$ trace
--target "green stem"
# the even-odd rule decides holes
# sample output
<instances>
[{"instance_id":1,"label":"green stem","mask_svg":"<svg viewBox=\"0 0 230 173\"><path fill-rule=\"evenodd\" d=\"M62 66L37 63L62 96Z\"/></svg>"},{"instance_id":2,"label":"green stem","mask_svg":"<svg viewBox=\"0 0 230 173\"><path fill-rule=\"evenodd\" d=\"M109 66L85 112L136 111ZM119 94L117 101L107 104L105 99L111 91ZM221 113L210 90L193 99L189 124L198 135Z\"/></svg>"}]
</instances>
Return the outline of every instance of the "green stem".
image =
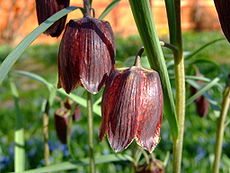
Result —
<instances>
[{"instance_id":1,"label":"green stem","mask_svg":"<svg viewBox=\"0 0 230 173\"><path fill-rule=\"evenodd\" d=\"M183 148L183 142L184 130L185 112L185 83L184 64L184 59L182 58L180 62L175 65L176 77L176 104L177 118L179 131L178 138L173 140L173 172L176 173L180 173L181 171L182 152Z\"/></svg>"},{"instance_id":2,"label":"green stem","mask_svg":"<svg viewBox=\"0 0 230 173\"><path fill-rule=\"evenodd\" d=\"M49 140L49 127L48 129L49 123L49 102L47 101L45 101L45 109L43 115L43 130L44 146L44 155L45 165L48 166L50 164L49 161L50 154L49 149L48 138Z\"/></svg>"},{"instance_id":3,"label":"green stem","mask_svg":"<svg viewBox=\"0 0 230 173\"><path fill-rule=\"evenodd\" d=\"M91 5L91 2L88 0L83 0L84 8L84 17L88 16L92 16L90 14Z\"/></svg>"},{"instance_id":4,"label":"green stem","mask_svg":"<svg viewBox=\"0 0 230 173\"><path fill-rule=\"evenodd\" d=\"M93 124L93 108L92 97L91 93L87 92L87 102L88 118L88 137L89 153L89 158L90 173L95 173L96 171L94 155L94 150L93 133L94 129Z\"/></svg>"},{"instance_id":5,"label":"green stem","mask_svg":"<svg viewBox=\"0 0 230 173\"><path fill-rule=\"evenodd\" d=\"M184 66L183 47L182 40L181 19L181 5L180 0L174 0L175 13L175 17L176 21L175 22L176 28L176 32L171 34L176 34L172 37L176 39L174 43L178 50L177 52L174 52L175 70L176 100L176 108L178 124L179 132L178 138L173 140L173 172L176 173L180 173L181 171L181 163L182 159L183 143L184 130L185 112L185 71Z\"/></svg>"},{"instance_id":6,"label":"green stem","mask_svg":"<svg viewBox=\"0 0 230 173\"><path fill-rule=\"evenodd\" d=\"M220 161L222 150L222 146L224 133L225 127L225 122L229 107L230 103L230 86L227 86L224 93L224 98L221 111L220 116L218 120L217 129L216 137L215 152L215 156L213 168L213 172L215 173L219 173L219 167Z\"/></svg>"},{"instance_id":7,"label":"green stem","mask_svg":"<svg viewBox=\"0 0 230 173\"><path fill-rule=\"evenodd\" d=\"M23 121L23 117L20 111L19 101L19 97L17 89L14 83L11 80L10 84L12 95L13 93L15 107L16 115L16 122L15 139L15 148L14 161L15 159L14 166L15 172L21 172L25 170L25 147L24 134Z\"/></svg>"}]
</instances>

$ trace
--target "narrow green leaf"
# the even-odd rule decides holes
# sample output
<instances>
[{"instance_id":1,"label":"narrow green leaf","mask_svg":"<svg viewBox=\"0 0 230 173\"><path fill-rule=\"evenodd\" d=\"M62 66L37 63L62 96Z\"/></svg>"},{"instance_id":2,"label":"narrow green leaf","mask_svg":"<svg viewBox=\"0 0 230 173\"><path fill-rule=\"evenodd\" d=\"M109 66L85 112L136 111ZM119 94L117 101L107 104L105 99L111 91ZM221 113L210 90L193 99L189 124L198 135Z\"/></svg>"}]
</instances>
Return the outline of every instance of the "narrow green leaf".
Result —
<instances>
[{"instance_id":1,"label":"narrow green leaf","mask_svg":"<svg viewBox=\"0 0 230 173\"><path fill-rule=\"evenodd\" d=\"M40 168L28 170L29 171L19 172L22 173L40 173L55 172L69 170L78 168L82 166L85 166L89 164L89 159L87 158L76 161L68 162L64 162L57 164ZM131 161L132 163L132 158L130 158L130 156L118 154L112 154L108 155L104 155L98 156L95 158L95 163L98 164L114 162L121 161Z\"/></svg>"},{"instance_id":2,"label":"narrow green leaf","mask_svg":"<svg viewBox=\"0 0 230 173\"><path fill-rule=\"evenodd\" d=\"M193 80L197 80L206 82L210 82L211 80L211 79L201 76L190 76L188 75L184 77L187 79Z\"/></svg>"},{"instance_id":3,"label":"narrow green leaf","mask_svg":"<svg viewBox=\"0 0 230 173\"><path fill-rule=\"evenodd\" d=\"M87 103L86 100L81 97L78 96L73 94L72 93L68 94L62 89L58 89L58 92L70 98L80 105L84 107L87 107ZM93 112L100 116L101 116L101 110L100 106L96 105L94 105L93 110Z\"/></svg>"},{"instance_id":4,"label":"narrow green leaf","mask_svg":"<svg viewBox=\"0 0 230 173\"><path fill-rule=\"evenodd\" d=\"M165 4L167 15L169 30L170 43L176 45L176 19L175 9L174 2L173 0L165 0Z\"/></svg>"},{"instance_id":5,"label":"narrow green leaf","mask_svg":"<svg viewBox=\"0 0 230 173\"><path fill-rule=\"evenodd\" d=\"M220 79L218 78L216 78L211 81L211 82L206 85L195 94L188 99L186 103L187 106L197 99L198 97L202 95L211 88L218 83Z\"/></svg>"},{"instance_id":6,"label":"narrow green leaf","mask_svg":"<svg viewBox=\"0 0 230 173\"><path fill-rule=\"evenodd\" d=\"M198 58L200 59L194 59L193 61L193 59L185 61L187 62L185 63L190 65L190 66L194 64L203 63L210 64L214 65L218 70L220 67L217 63L211 60L202 58Z\"/></svg>"},{"instance_id":7,"label":"narrow green leaf","mask_svg":"<svg viewBox=\"0 0 230 173\"><path fill-rule=\"evenodd\" d=\"M173 95L166 65L162 50L156 30L150 6L149 1L145 0L129 0L129 1L134 18L140 35L150 64L152 68L159 72L163 86L164 98L164 113L169 122L171 128L170 132L171 132L174 139L177 138L178 134L178 127L177 123L175 106L174 101Z\"/></svg>"},{"instance_id":8,"label":"narrow green leaf","mask_svg":"<svg viewBox=\"0 0 230 173\"><path fill-rule=\"evenodd\" d=\"M16 74L20 74L18 75L26 76L26 77L39 82L45 85L49 90L54 87L52 84L47 81L42 77L36 74L30 72L19 70L14 70L16 71L12 71Z\"/></svg>"},{"instance_id":9,"label":"narrow green leaf","mask_svg":"<svg viewBox=\"0 0 230 173\"><path fill-rule=\"evenodd\" d=\"M192 58L194 56L200 52L207 47L217 42L225 40L225 38L219 38L221 39L216 39L210 42L209 42L198 49L187 55L185 55L185 58L188 59Z\"/></svg>"},{"instance_id":10,"label":"narrow green leaf","mask_svg":"<svg viewBox=\"0 0 230 173\"><path fill-rule=\"evenodd\" d=\"M73 94L67 94L63 89L59 89L57 90L55 86L47 81L47 80L40 76L36 74L30 72L15 70L17 71L13 71L17 74L19 74L31 79L35 80L47 86L47 87L50 91L50 100L52 103L53 98L56 91L63 95L64 95L74 100L75 102L84 107L87 107L86 100L83 98ZM94 105L93 110L94 113L100 116L101 116L101 107L97 105ZM54 94L51 92L55 92Z\"/></svg>"},{"instance_id":11,"label":"narrow green leaf","mask_svg":"<svg viewBox=\"0 0 230 173\"><path fill-rule=\"evenodd\" d=\"M104 19L104 16L105 18L107 14L121 1L119 0L115 0L111 2L101 14L99 17L100 20Z\"/></svg>"},{"instance_id":12,"label":"narrow green leaf","mask_svg":"<svg viewBox=\"0 0 230 173\"><path fill-rule=\"evenodd\" d=\"M50 17L35 29L20 42L13 50L5 59L1 65L0 68L0 85L14 64L20 57L27 47L40 35L46 30L56 21L67 14L74 10L81 8L79 7L68 7L58 12L52 16Z\"/></svg>"}]
</instances>

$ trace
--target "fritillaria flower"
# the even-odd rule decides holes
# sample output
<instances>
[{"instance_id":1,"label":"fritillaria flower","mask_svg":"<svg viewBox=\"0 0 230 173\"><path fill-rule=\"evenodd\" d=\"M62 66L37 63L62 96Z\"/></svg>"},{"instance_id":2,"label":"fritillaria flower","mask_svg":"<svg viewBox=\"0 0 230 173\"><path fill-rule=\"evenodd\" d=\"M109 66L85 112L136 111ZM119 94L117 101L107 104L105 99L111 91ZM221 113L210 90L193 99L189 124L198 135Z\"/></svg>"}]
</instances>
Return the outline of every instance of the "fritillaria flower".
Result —
<instances>
[{"instance_id":1,"label":"fritillaria flower","mask_svg":"<svg viewBox=\"0 0 230 173\"><path fill-rule=\"evenodd\" d=\"M135 139L137 144L151 152L152 152L158 143L160 138L160 128L162 119L163 101L163 96L160 78L157 72L151 69L142 68L140 64L140 54L144 51L141 49L137 56L135 66L127 69L116 69L112 71L106 83L102 101L102 122L99 137L100 142L107 133L109 142L113 150L117 152L127 148L130 143Z\"/></svg>"},{"instance_id":2,"label":"fritillaria flower","mask_svg":"<svg viewBox=\"0 0 230 173\"><path fill-rule=\"evenodd\" d=\"M228 0L214 0L215 5L218 15L221 26L222 29L225 35L229 42L230 42L230 1Z\"/></svg>"},{"instance_id":3,"label":"fritillaria flower","mask_svg":"<svg viewBox=\"0 0 230 173\"><path fill-rule=\"evenodd\" d=\"M205 95L202 95L198 97L195 101L196 106L196 110L198 114L200 117L204 117L207 116L209 109L209 104L208 100L203 96ZM190 90L192 95L196 94L198 91L197 89L191 86ZM197 77L201 77L203 76L200 72L198 68L195 68L196 74ZM196 81L201 85L205 84L204 83L204 82L200 80Z\"/></svg>"},{"instance_id":4,"label":"fritillaria flower","mask_svg":"<svg viewBox=\"0 0 230 173\"><path fill-rule=\"evenodd\" d=\"M77 103L75 106L72 104L74 103L73 100L67 98L64 103L63 106L56 111L54 117L55 123L55 127L56 133L60 141L64 144L68 143L67 142L67 138L71 135L71 121L72 123L71 119L74 121L78 121L81 115L80 107ZM72 115L71 113L72 111L73 105L74 107Z\"/></svg>"},{"instance_id":5,"label":"fritillaria flower","mask_svg":"<svg viewBox=\"0 0 230 173\"><path fill-rule=\"evenodd\" d=\"M38 21L39 25L40 24L46 20L48 18L57 12L69 6L70 0L36 0L36 9ZM64 28L67 16L64 16L53 24L52 26L45 31L45 34L49 35L53 37L58 37L62 32Z\"/></svg>"},{"instance_id":6,"label":"fritillaria flower","mask_svg":"<svg viewBox=\"0 0 230 173\"><path fill-rule=\"evenodd\" d=\"M147 164L147 163L140 166L139 165L135 172L136 173L164 173L165 171L165 167L163 162L159 160L155 159L153 160L155 161L151 161L151 162Z\"/></svg>"},{"instance_id":7,"label":"fritillaria flower","mask_svg":"<svg viewBox=\"0 0 230 173\"><path fill-rule=\"evenodd\" d=\"M112 69L114 65L115 48L112 28L108 22L102 21L89 16L87 16L79 20L70 20L66 27L60 46L58 57L58 64L59 78L58 87L63 87L67 93L69 93L80 85L83 85L89 92L94 94L98 92L101 88Z\"/></svg>"},{"instance_id":8,"label":"fritillaria flower","mask_svg":"<svg viewBox=\"0 0 230 173\"><path fill-rule=\"evenodd\" d=\"M68 143L67 142L68 130L68 118L70 115L70 111L63 107L59 109L55 112L54 120L55 118L55 125L56 133L60 141L64 144Z\"/></svg>"}]
</instances>

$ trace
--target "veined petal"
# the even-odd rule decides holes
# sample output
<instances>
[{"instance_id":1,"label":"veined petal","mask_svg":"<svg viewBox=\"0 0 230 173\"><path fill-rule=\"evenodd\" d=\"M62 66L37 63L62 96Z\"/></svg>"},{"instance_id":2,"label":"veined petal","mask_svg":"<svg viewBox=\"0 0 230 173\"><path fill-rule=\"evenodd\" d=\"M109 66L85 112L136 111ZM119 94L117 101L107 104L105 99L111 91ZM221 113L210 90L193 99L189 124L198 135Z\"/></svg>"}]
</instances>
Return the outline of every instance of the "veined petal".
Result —
<instances>
[{"instance_id":1,"label":"veined petal","mask_svg":"<svg viewBox=\"0 0 230 173\"><path fill-rule=\"evenodd\" d=\"M134 75L128 70L122 72L117 71L113 78L112 83L108 84L108 80L105 91L106 94L103 97L102 107L103 113L103 119L108 117L107 125L108 133L108 137L110 144L114 151L120 151L124 149L131 143L134 138L136 131L137 127L136 118L137 112L136 105L138 97L136 97L136 91L138 87L138 82L135 81L139 79L134 79Z\"/></svg>"},{"instance_id":2,"label":"veined petal","mask_svg":"<svg viewBox=\"0 0 230 173\"><path fill-rule=\"evenodd\" d=\"M94 94L100 90L109 74L114 64L115 48L113 34L112 30L109 24L107 23L91 17L85 17L78 22L79 26L79 33L77 37L77 41L79 42L76 53L79 58L79 63L80 79L83 86L90 92Z\"/></svg>"},{"instance_id":3,"label":"veined petal","mask_svg":"<svg viewBox=\"0 0 230 173\"><path fill-rule=\"evenodd\" d=\"M79 57L76 52L77 48L78 47L80 43L77 41L77 37L79 28L78 29L78 24L72 20L67 24L67 25L62 39L60 45L58 57L58 71L59 75L58 88L63 87L67 93L69 93L76 88L80 84L79 71Z\"/></svg>"},{"instance_id":4,"label":"veined petal","mask_svg":"<svg viewBox=\"0 0 230 173\"><path fill-rule=\"evenodd\" d=\"M136 134L136 138L137 142L141 146L149 151L153 151L156 146L159 142L160 138L160 129L162 120L163 96L161 85L161 82L158 73L152 70L152 72L142 70L141 74L142 72L140 86L139 90L139 94L138 94L140 98L138 117L138 129Z\"/></svg>"}]
</instances>

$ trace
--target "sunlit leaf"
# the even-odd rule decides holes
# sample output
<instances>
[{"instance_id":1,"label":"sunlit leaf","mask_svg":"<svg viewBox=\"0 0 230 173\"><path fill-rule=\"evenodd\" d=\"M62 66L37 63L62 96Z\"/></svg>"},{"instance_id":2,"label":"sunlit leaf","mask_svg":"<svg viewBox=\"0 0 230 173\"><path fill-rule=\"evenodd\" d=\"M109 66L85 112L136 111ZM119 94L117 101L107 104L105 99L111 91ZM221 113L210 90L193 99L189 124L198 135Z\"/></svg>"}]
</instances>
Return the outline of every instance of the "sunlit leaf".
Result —
<instances>
[{"instance_id":1,"label":"sunlit leaf","mask_svg":"<svg viewBox=\"0 0 230 173\"><path fill-rule=\"evenodd\" d=\"M218 78L216 78L214 79L206 85L195 94L188 99L186 103L186 105L188 105L192 103L194 101L200 96L202 95L211 88L218 83L220 79Z\"/></svg>"},{"instance_id":2,"label":"sunlit leaf","mask_svg":"<svg viewBox=\"0 0 230 173\"><path fill-rule=\"evenodd\" d=\"M209 46L217 42L225 40L225 38L219 38L221 39L216 39L212 41L207 43L198 49L192 52L185 56L186 59L192 58L194 56L199 53L204 49Z\"/></svg>"},{"instance_id":3,"label":"sunlit leaf","mask_svg":"<svg viewBox=\"0 0 230 173\"><path fill-rule=\"evenodd\" d=\"M48 100L52 102L52 98L53 99L54 99L54 95L56 91L61 94L66 96L74 100L75 102L84 107L87 107L87 104L85 99L79 96L72 94L67 94L63 89L59 89L57 90L55 86L47 81L47 80L40 76L36 74L29 72L24 71L20 71L16 70L18 71L13 71L17 74L19 74L26 77L37 81L45 85L46 85L50 92L50 98L51 100ZM93 110L93 112L100 116L101 116L101 110L100 106L96 105L94 105Z\"/></svg>"},{"instance_id":4,"label":"sunlit leaf","mask_svg":"<svg viewBox=\"0 0 230 173\"><path fill-rule=\"evenodd\" d=\"M121 1L119 0L115 0L111 2L102 13L99 17L99 19L102 19L100 20L104 19L104 16L105 18L107 14Z\"/></svg>"},{"instance_id":5,"label":"sunlit leaf","mask_svg":"<svg viewBox=\"0 0 230 173\"><path fill-rule=\"evenodd\" d=\"M59 163L57 164L44 167L35 169L27 170L29 171L19 172L22 173L40 173L55 172L69 170L78 168L82 166L85 166L89 164L89 158L85 158L78 161L66 162ZM95 159L95 163L98 164L114 162L121 161L133 161L131 157L126 155L116 154L109 154L111 155L106 155L96 156Z\"/></svg>"}]
</instances>

